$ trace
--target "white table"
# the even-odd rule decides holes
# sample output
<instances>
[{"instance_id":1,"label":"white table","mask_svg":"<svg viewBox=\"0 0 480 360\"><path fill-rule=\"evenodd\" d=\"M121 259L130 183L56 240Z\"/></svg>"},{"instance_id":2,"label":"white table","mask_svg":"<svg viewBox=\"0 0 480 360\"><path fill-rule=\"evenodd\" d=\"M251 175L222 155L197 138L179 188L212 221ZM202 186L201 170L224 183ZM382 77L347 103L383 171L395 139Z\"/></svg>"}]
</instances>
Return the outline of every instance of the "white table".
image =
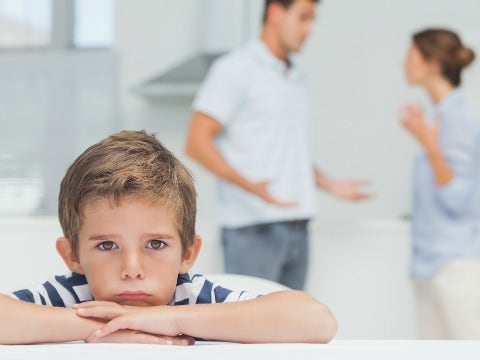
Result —
<instances>
[{"instance_id":1,"label":"white table","mask_svg":"<svg viewBox=\"0 0 480 360\"><path fill-rule=\"evenodd\" d=\"M194 346L184 347L153 345L123 344L93 344L75 343L13 346L0 346L0 359L5 360L27 359L50 360L85 360L89 359L108 360L115 360L124 359L139 360L186 359L190 360L203 359L259 359L274 360L291 359L298 360L311 359L328 360L333 359L364 360L444 360L480 360L480 341L438 341L404 340L393 341L377 340L368 341L362 340L336 340L326 345L298 344L264 344L252 345L204 342L198 342Z\"/></svg>"}]
</instances>

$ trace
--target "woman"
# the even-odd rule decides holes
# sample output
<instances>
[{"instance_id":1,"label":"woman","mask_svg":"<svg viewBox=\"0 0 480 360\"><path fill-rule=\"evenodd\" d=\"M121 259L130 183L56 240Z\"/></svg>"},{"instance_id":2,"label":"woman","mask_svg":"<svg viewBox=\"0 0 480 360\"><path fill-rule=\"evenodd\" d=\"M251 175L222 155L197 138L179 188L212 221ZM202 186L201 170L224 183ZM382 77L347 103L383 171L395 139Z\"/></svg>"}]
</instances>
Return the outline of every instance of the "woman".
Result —
<instances>
[{"instance_id":1,"label":"woman","mask_svg":"<svg viewBox=\"0 0 480 360\"><path fill-rule=\"evenodd\" d=\"M415 161L413 176L412 275L415 280L421 333L424 338L449 339L480 339L480 125L465 102L460 87L462 70L474 60L474 52L463 45L458 35L445 29L430 29L414 34L404 66L408 83L422 86L427 92L434 105L433 111L426 115L417 106L409 105L402 108L400 118L402 124L421 146L421 152Z\"/></svg>"}]
</instances>

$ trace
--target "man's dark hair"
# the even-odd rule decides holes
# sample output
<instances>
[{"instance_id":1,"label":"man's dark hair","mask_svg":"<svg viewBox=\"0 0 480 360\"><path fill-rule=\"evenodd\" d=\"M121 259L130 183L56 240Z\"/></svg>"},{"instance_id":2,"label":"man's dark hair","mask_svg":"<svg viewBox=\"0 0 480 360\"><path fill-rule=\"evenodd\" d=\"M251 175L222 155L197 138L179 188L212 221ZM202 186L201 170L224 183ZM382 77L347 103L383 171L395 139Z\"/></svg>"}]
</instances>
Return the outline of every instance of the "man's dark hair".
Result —
<instances>
[{"instance_id":1,"label":"man's dark hair","mask_svg":"<svg viewBox=\"0 0 480 360\"><path fill-rule=\"evenodd\" d=\"M265 0L264 12L263 19L263 23L265 23L267 18L268 7L270 4L277 3L286 8L290 7L296 0ZM310 0L313 2L317 3L321 0Z\"/></svg>"}]
</instances>

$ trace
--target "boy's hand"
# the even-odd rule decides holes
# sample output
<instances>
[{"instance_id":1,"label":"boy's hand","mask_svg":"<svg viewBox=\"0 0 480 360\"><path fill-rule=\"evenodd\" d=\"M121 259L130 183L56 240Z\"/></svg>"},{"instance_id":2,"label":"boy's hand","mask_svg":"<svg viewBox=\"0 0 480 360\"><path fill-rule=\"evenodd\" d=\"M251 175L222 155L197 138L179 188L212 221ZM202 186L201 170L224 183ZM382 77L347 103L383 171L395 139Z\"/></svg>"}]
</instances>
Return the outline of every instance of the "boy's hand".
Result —
<instances>
[{"instance_id":1,"label":"boy's hand","mask_svg":"<svg viewBox=\"0 0 480 360\"><path fill-rule=\"evenodd\" d=\"M114 318L127 313L127 309L131 308L135 309L136 307L132 306L128 306L117 304L119 303L104 301L90 301L72 305L72 308L76 310L77 315L84 317L93 317L103 319L110 320Z\"/></svg>"},{"instance_id":2,"label":"boy's hand","mask_svg":"<svg viewBox=\"0 0 480 360\"><path fill-rule=\"evenodd\" d=\"M104 342L136 342L157 343L173 345L190 345L194 343L194 338L187 336L180 336L172 316L168 315L168 306L145 307L125 306L113 302L94 301L78 304L74 306L79 316L111 320L88 337L87 341ZM133 330L133 333L125 333L125 330ZM110 340L118 339L117 341Z\"/></svg>"}]
</instances>

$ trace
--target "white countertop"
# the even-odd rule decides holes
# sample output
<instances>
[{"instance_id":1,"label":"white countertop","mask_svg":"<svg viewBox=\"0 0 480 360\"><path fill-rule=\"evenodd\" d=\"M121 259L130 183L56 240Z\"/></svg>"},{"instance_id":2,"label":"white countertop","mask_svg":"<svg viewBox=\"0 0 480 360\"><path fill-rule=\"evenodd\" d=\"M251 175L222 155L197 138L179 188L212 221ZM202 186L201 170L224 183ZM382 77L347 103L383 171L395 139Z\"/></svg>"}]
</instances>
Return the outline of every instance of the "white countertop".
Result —
<instances>
[{"instance_id":1,"label":"white countertop","mask_svg":"<svg viewBox=\"0 0 480 360\"><path fill-rule=\"evenodd\" d=\"M8 346L0 346L0 359L13 360L20 359L57 360L76 360L99 359L103 360L134 359L156 360L163 359L186 359L190 360L201 359L274 359L308 359L329 360L333 359L364 360L431 360L478 360L480 356L480 341L441 341L403 340L393 341L373 340L369 341L351 340L335 340L331 343L326 345L306 344L242 344L199 342L193 346L185 347L158 345L118 344L90 344L78 343Z\"/></svg>"}]
</instances>

